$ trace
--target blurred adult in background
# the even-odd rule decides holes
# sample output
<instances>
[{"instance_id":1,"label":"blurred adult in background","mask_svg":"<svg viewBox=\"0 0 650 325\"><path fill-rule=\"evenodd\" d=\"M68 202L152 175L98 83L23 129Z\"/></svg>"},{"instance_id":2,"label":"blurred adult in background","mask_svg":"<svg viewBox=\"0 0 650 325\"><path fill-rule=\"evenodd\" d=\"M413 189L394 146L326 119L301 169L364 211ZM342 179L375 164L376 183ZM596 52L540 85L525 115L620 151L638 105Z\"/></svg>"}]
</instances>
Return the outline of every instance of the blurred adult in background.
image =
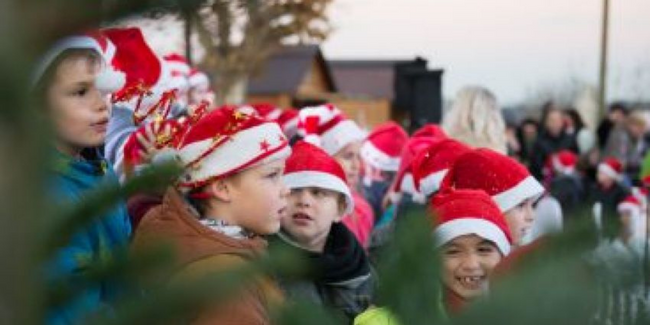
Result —
<instances>
[{"instance_id":1,"label":"blurred adult in background","mask_svg":"<svg viewBox=\"0 0 650 325\"><path fill-rule=\"evenodd\" d=\"M596 135L586 127L580 114L575 108L570 108L564 111L565 117L565 129L567 134L576 144L578 150L578 154L582 156L590 152L594 148L596 147Z\"/></svg>"},{"instance_id":2,"label":"blurred adult in background","mask_svg":"<svg viewBox=\"0 0 650 325\"><path fill-rule=\"evenodd\" d=\"M522 161L521 156L522 147L517 136L517 126L511 123L507 123L506 128L506 137L507 151L507 155L512 157L518 160L518 161Z\"/></svg>"},{"instance_id":3,"label":"blurred adult in background","mask_svg":"<svg viewBox=\"0 0 650 325\"><path fill-rule=\"evenodd\" d=\"M605 147L611 131L614 127L616 125L623 122L628 113L627 107L621 103L615 103L610 105L608 113L605 119L602 120L597 129L598 140L598 144L601 149Z\"/></svg>"},{"instance_id":4,"label":"blurred adult in background","mask_svg":"<svg viewBox=\"0 0 650 325\"><path fill-rule=\"evenodd\" d=\"M522 121L519 126L517 130L517 138L520 145L520 152L521 162L528 166L530 163L530 159L533 147L536 140L538 136L539 130L539 125L537 121L531 118L527 118Z\"/></svg>"},{"instance_id":5,"label":"blurred adult in background","mask_svg":"<svg viewBox=\"0 0 650 325\"><path fill-rule=\"evenodd\" d=\"M552 154L561 150L567 149L577 153L577 143L565 132L565 121L563 112L557 106L552 103L548 103L543 106L542 125L542 129L533 146L530 159L530 172L539 180L543 180L543 168L548 159Z\"/></svg>"},{"instance_id":6,"label":"blurred adult in background","mask_svg":"<svg viewBox=\"0 0 650 325\"><path fill-rule=\"evenodd\" d=\"M614 127L610 134L604 150L604 155L614 157L621 161L630 180L637 180L643 158L648 148L648 142L645 137L648 123L642 112L638 111L633 111Z\"/></svg>"},{"instance_id":7,"label":"blurred adult in background","mask_svg":"<svg viewBox=\"0 0 650 325\"><path fill-rule=\"evenodd\" d=\"M506 126L499 106L496 98L492 92L485 88L477 86L471 86L463 88L459 91L452 107L443 120L442 126L447 135L472 147L477 147L488 148L503 154L507 154L506 133Z\"/></svg>"}]
</instances>

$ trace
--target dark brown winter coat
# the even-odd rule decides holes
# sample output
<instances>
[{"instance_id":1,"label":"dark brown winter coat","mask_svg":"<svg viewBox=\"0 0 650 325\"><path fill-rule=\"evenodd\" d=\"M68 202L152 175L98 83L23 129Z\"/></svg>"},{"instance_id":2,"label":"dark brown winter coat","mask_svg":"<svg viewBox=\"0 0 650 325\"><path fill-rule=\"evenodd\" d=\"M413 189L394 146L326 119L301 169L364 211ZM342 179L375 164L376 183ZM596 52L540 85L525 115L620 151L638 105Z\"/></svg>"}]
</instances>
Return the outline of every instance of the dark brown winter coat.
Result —
<instances>
[{"instance_id":1,"label":"dark brown winter coat","mask_svg":"<svg viewBox=\"0 0 650 325\"><path fill-rule=\"evenodd\" d=\"M150 210L142 220L135 234L132 245L134 250L144 249L161 241L172 244L177 254L176 272L169 278L169 282L192 280L216 272L237 268L259 258L266 252L267 242L259 236L249 239L235 239L215 231L201 224L186 202L177 190L169 189L164 196L162 204ZM282 297L279 290L267 277L252 283L226 303L205 308L193 318L191 325L235 325L263 325L270 324L269 307L282 301Z\"/></svg>"}]
</instances>

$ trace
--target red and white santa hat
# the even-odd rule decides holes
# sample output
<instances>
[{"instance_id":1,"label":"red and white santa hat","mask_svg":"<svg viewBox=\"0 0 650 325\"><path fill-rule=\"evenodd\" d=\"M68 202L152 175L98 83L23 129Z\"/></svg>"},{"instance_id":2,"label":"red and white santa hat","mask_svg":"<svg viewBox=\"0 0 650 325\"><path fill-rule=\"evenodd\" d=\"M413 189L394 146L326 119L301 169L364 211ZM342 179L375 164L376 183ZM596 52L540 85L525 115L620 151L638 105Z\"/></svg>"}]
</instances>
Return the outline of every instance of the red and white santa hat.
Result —
<instances>
[{"instance_id":1,"label":"red and white santa hat","mask_svg":"<svg viewBox=\"0 0 650 325\"><path fill-rule=\"evenodd\" d=\"M642 207L643 203L637 197L633 195L629 195L622 201L618 204L617 209L618 213L627 212L635 216L641 215L642 211Z\"/></svg>"},{"instance_id":2,"label":"red and white santa hat","mask_svg":"<svg viewBox=\"0 0 650 325\"><path fill-rule=\"evenodd\" d=\"M425 196L419 191L415 185L412 169L412 163L414 159L420 152L425 150L435 142L432 138L426 137L417 137L415 138L410 138L407 142L402 152L400 164L391 192L394 193L407 193L411 195L418 201L417 198L425 199Z\"/></svg>"},{"instance_id":3,"label":"red and white santa hat","mask_svg":"<svg viewBox=\"0 0 650 325\"><path fill-rule=\"evenodd\" d=\"M182 123L177 120L169 119L161 121L153 121L149 123L141 125L137 130L129 135L124 144L123 150L124 156L123 162L125 174L130 174L143 166L143 154L145 149L137 138L142 137L151 141L160 154L168 154L162 152L169 148L174 148L178 146L189 126L189 123ZM154 138L150 139L147 130L150 126L151 123L151 134ZM168 129L170 133L165 133Z\"/></svg>"},{"instance_id":4,"label":"red and white santa hat","mask_svg":"<svg viewBox=\"0 0 650 325\"><path fill-rule=\"evenodd\" d=\"M249 104L257 113L257 114L268 121L276 121L282 113L282 109L273 104L269 103L255 103Z\"/></svg>"},{"instance_id":5,"label":"red and white santa hat","mask_svg":"<svg viewBox=\"0 0 650 325\"><path fill-rule=\"evenodd\" d=\"M107 29L102 31L113 43L116 49L112 64L116 69L125 73L126 77L126 85L114 94L112 99L113 103L121 103L134 111L134 121L138 124L151 116L158 115L164 119L176 95L175 90L170 85L171 74L168 66L154 52L147 43L140 29L133 27L127 28L117 28Z\"/></svg>"},{"instance_id":6,"label":"red and white santa hat","mask_svg":"<svg viewBox=\"0 0 650 325\"><path fill-rule=\"evenodd\" d=\"M282 112L278 118L277 117L277 122L281 127L287 136L288 138L292 138L297 134L298 130L299 115L298 110L291 108L285 108Z\"/></svg>"},{"instance_id":7,"label":"red and white santa hat","mask_svg":"<svg viewBox=\"0 0 650 325\"><path fill-rule=\"evenodd\" d=\"M433 124L427 124L416 130L412 135L412 137L427 137L432 138L438 140L444 139L448 137L444 131L439 125Z\"/></svg>"},{"instance_id":8,"label":"red and white santa hat","mask_svg":"<svg viewBox=\"0 0 650 325\"><path fill-rule=\"evenodd\" d=\"M647 200L649 193L650 195L650 190L644 187L632 187L631 190L631 195L635 197L640 203L641 204L641 208L644 212L647 208Z\"/></svg>"},{"instance_id":9,"label":"red and white santa hat","mask_svg":"<svg viewBox=\"0 0 650 325\"><path fill-rule=\"evenodd\" d=\"M126 81L124 73L115 70L111 64L115 55L115 46L107 37L100 32L96 31L92 31L84 34L67 37L55 43L43 56L36 67L32 80L33 86L40 80L47 69L64 51L72 49L86 49L93 50L100 54L105 64L101 72L99 73L95 82L98 89L104 93L109 94L118 90L123 87Z\"/></svg>"},{"instance_id":10,"label":"red and white santa hat","mask_svg":"<svg viewBox=\"0 0 650 325\"><path fill-rule=\"evenodd\" d=\"M524 166L512 158L486 148L478 148L470 151L458 157L453 165L449 170L441 185L442 189L450 188L461 189L471 189L482 190L489 194L497 204L502 212L506 212L528 199L535 199L543 194L544 188L529 172Z\"/></svg>"},{"instance_id":11,"label":"red and white santa hat","mask_svg":"<svg viewBox=\"0 0 650 325\"><path fill-rule=\"evenodd\" d=\"M163 57L164 61L168 64L171 72L176 72L185 76L189 76L192 69L187 60L183 55L176 53L171 53Z\"/></svg>"},{"instance_id":12,"label":"red and white santa hat","mask_svg":"<svg viewBox=\"0 0 650 325\"><path fill-rule=\"evenodd\" d=\"M188 90L190 86L189 82L189 78L191 71L191 67L189 63L185 57L177 53L171 53L163 57L163 62L168 68L170 72L171 77L169 81L169 87L179 89L182 93Z\"/></svg>"},{"instance_id":13,"label":"red and white santa hat","mask_svg":"<svg viewBox=\"0 0 650 325\"><path fill-rule=\"evenodd\" d=\"M346 118L342 112L332 104L327 104L318 106L302 108L299 112L298 133L303 136L305 141L312 143L324 149L328 154L333 155L352 142L363 140L366 136L365 132L353 121Z\"/></svg>"},{"instance_id":14,"label":"red and white santa hat","mask_svg":"<svg viewBox=\"0 0 650 325\"><path fill-rule=\"evenodd\" d=\"M373 167L383 171L391 171L396 172L399 168L401 157L401 152L404 146L409 139L408 135L401 126L394 122L390 121L377 126L368 136L361 148L360 153L363 160L368 164Z\"/></svg>"},{"instance_id":15,"label":"red and white santa hat","mask_svg":"<svg viewBox=\"0 0 650 325\"><path fill-rule=\"evenodd\" d=\"M577 165L578 157L575 153L569 150L562 150L558 152L551 155L550 159L552 168L555 172L559 174L566 175L574 173Z\"/></svg>"},{"instance_id":16,"label":"red and white santa hat","mask_svg":"<svg viewBox=\"0 0 650 325\"><path fill-rule=\"evenodd\" d=\"M440 247L460 236L475 235L493 242L504 256L509 254L512 242L512 238L506 222L501 212L489 195L480 190L446 190L433 197L431 203L431 207L434 220L434 237L436 241L436 247Z\"/></svg>"},{"instance_id":17,"label":"red and white santa hat","mask_svg":"<svg viewBox=\"0 0 650 325\"><path fill-rule=\"evenodd\" d=\"M288 157L291 152L287 139L277 123L266 121L254 115L244 113L234 107L225 107L216 109L204 116L188 130L177 149L179 157L184 167L184 171L178 183L178 187L182 190L189 190L201 187L216 179L229 176L251 167L271 161Z\"/></svg>"},{"instance_id":18,"label":"red and white santa hat","mask_svg":"<svg viewBox=\"0 0 650 325\"><path fill-rule=\"evenodd\" d=\"M431 195L439 190L442 181L448 170L462 154L468 152L472 149L458 141L451 139L446 139L437 141L424 150L417 154L412 163L412 170L415 187L422 193L427 196Z\"/></svg>"},{"instance_id":19,"label":"red and white santa hat","mask_svg":"<svg viewBox=\"0 0 650 325\"><path fill-rule=\"evenodd\" d=\"M346 215L353 211L354 204L351 192L347 184L347 180L343 169L339 163L322 149L304 141L300 141L293 146L291 156L286 160L284 179L285 184L291 189L295 189L309 187L314 187L334 191L344 195L346 203Z\"/></svg>"},{"instance_id":20,"label":"red and white santa hat","mask_svg":"<svg viewBox=\"0 0 650 325\"><path fill-rule=\"evenodd\" d=\"M623 167L622 163L618 159L611 157L606 157L598 166L598 172L606 175L618 181L622 179Z\"/></svg>"},{"instance_id":21,"label":"red and white santa hat","mask_svg":"<svg viewBox=\"0 0 650 325\"><path fill-rule=\"evenodd\" d=\"M201 91L210 91L210 81L207 74L197 69L191 69L188 80L190 88L195 88Z\"/></svg>"}]
</instances>

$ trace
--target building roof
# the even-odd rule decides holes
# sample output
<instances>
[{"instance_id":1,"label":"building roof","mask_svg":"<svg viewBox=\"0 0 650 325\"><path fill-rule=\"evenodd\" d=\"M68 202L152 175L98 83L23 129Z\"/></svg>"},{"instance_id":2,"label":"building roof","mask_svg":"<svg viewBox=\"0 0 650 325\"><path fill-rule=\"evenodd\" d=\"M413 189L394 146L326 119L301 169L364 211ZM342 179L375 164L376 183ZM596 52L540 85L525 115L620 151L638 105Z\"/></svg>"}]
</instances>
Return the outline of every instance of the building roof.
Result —
<instances>
[{"instance_id":1,"label":"building roof","mask_svg":"<svg viewBox=\"0 0 650 325\"><path fill-rule=\"evenodd\" d=\"M336 85L333 78L328 64L317 45L287 46L270 57L267 62L258 75L253 77L249 84L249 94L255 95L268 94L277 94L284 93L295 95L299 87L311 69L315 60L322 69L325 80L330 92L336 92Z\"/></svg>"},{"instance_id":2,"label":"building roof","mask_svg":"<svg viewBox=\"0 0 650 325\"><path fill-rule=\"evenodd\" d=\"M341 93L349 95L362 96L367 96L377 98L385 98L391 100L394 98L394 82L395 64L412 62L408 60L331 60L330 63L335 81Z\"/></svg>"}]
</instances>

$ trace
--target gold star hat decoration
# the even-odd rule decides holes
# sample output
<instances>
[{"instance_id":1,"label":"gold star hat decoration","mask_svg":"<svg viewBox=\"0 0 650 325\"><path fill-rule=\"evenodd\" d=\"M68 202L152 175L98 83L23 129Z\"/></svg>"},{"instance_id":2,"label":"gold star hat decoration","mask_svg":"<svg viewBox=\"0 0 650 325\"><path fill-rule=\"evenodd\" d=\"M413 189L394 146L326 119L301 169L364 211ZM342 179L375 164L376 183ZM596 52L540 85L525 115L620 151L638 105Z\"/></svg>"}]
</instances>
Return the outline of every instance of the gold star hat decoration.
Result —
<instances>
[{"instance_id":1,"label":"gold star hat decoration","mask_svg":"<svg viewBox=\"0 0 650 325\"><path fill-rule=\"evenodd\" d=\"M182 163L185 169L178 183L178 187L182 190L189 190L203 186L216 179L226 177L237 173L245 169L267 162L288 157L291 151L286 137L277 123L266 121L258 116L231 106L226 106L216 109L202 117L193 125L189 128L177 149Z\"/></svg>"}]
</instances>

